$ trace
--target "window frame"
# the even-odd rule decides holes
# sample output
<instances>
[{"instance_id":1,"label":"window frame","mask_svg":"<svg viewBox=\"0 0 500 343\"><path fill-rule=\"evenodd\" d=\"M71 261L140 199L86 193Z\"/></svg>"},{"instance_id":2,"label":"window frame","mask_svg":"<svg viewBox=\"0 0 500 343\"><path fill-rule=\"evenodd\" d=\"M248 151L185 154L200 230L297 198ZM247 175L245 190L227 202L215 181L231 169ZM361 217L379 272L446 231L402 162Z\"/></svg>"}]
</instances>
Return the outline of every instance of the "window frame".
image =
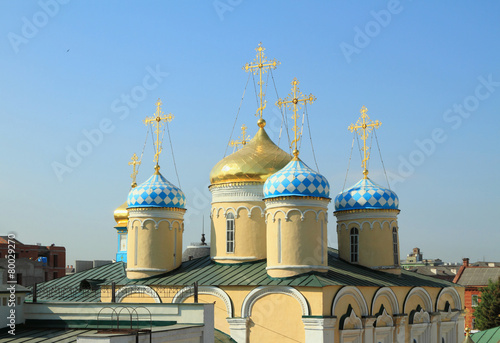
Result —
<instances>
[{"instance_id":1,"label":"window frame","mask_svg":"<svg viewBox=\"0 0 500 343\"><path fill-rule=\"evenodd\" d=\"M357 227L353 227L352 229L351 227L349 238L350 236L350 262L353 263L359 263L359 230Z\"/></svg>"},{"instance_id":2,"label":"window frame","mask_svg":"<svg viewBox=\"0 0 500 343\"><path fill-rule=\"evenodd\" d=\"M233 213L230 212L226 214L226 253L234 253L235 249L235 217Z\"/></svg>"}]
</instances>

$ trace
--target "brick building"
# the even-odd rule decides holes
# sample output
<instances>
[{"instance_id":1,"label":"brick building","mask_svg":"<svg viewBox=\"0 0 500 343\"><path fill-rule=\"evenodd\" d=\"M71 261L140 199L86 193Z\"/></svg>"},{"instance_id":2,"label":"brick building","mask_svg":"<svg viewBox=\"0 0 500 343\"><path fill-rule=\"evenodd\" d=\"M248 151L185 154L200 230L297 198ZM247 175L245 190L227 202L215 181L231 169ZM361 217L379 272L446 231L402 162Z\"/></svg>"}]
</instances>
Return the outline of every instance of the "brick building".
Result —
<instances>
[{"instance_id":1,"label":"brick building","mask_svg":"<svg viewBox=\"0 0 500 343\"><path fill-rule=\"evenodd\" d=\"M463 264L458 271L456 276L452 282L465 286L465 296L464 301L466 314L465 321L465 326L473 329L475 328L474 321L474 311L480 300L481 289L487 286L490 279L494 282L500 277L500 266L493 262L488 263L482 262L471 264L469 262L469 258L463 258Z\"/></svg>"},{"instance_id":2,"label":"brick building","mask_svg":"<svg viewBox=\"0 0 500 343\"><path fill-rule=\"evenodd\" d=\"M48 246L42 246L41 244L31 245L24 244L16 239L11 239L15 244L15 261L16 279L18 283L24 286L29 286L39 282L49 281L66 275L66 252L64 247L52 245ZM8 261L8 242L9 238L6 236L0 236L0 266L7 269ZM0 281L6 282L7 274L5 272L4 279Z\"/></svg>"}]
</instances>

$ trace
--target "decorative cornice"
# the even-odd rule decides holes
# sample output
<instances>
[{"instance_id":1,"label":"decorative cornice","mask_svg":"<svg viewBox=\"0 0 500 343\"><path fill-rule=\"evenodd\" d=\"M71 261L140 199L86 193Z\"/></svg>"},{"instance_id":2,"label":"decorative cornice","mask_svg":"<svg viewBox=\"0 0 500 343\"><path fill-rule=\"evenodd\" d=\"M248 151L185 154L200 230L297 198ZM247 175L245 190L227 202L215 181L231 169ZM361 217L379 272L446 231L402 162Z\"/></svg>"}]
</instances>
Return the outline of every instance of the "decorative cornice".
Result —
<instances>
[{"instance_id":1,"label":"decorative cornice","mask_svg":"<svg viewBox=\"0 0 500 343\"><path fill-rule=\"evenodd\" d=\"M263 188L262 184L240 184L236 185L232 184L225 187L220 187L210 188L212 195L212 203L231 202L258 202L262 203L263 193Z\"/></svg>"},{"instance_id":2,"label":"decorative cornice","mask_svg":"<svg viewBox=\"0 0 500 343\"><path fill-rule=\"evenodd\" d=\"M298 207L302 206L310 208L311 207L317 207L322 208L326 210L329 202L331 201L326 198L314 197L282 197L278 198L273 198L273 202L265 199L266 209L270 209L280 207Z\"/></svg>"},{"instance_id":3,"label":"decorative cornice","mask_svg":"<svg viewBox=\"0 0 500 343\"><path fill-rule=\"evenodd\" d=\"M355 209L351 210L344 210L334 211L334 215L338 216L338 215L355 213L359 213L378 212L393 212L397 214L399 214L401 210L397 209Z\"/></svg>"},{"instance_id":4,"label":"decorative cornice","mask_svg":"<svg viewBox=\"0 0 500 343\"><path fill-rule=\"evenodd\" d=\"M300 213L302 222L305 218L305 214L308 212L312 212L316 214L316 221L320 220L319 219L319 214L324 213L326 223L328 223L328 214L326 210L326 209L315 210L311 209L306 209L303 211L297 208L290 208L292 209L288 209L285 213L285 211L281 209L276 210L273 212L269 210L266 211L266 217L265 221L267 224L268 220L268 217L271 216L272 221L275 222L275 218L277 213L283 213L286 221L289 221L289 214L292 212L296 211Z\"/></svg>"},{"instance_id":5,"label":"decorative cornice","mask_svg":"<svg viewBox=\"0 0 500 343\"><path fill-rule=\"evenodd\" d=\"M268 202L280 201L284 201L285 200L290 201L290 199L295 199L314 200L319 200L326 201L328 204L331 200L331 198L318 197L308 196L282 196L278 197L268 198L264 199L264 202L266 202L266 206Z\"/></svg>"},{"instance_id":6,"label":"decorative cornice","mask_svg":"<svg viewBox=\"0 0 500 343\"><path fill-rule=\"evenodd\" d=\"M223 256L219 257L216 256L211 258L211 259L216 261L219 260L231 260L242 261L246 261L257 260L257 257L253 256Z\"/></svg>"},{"instance_id":7,"label":"decorative cornice","mask_svg":"<svg viewBox=\"0 0 500 343\"><path fill-rule=\"evenodd\" d=\"M215 212L215 217L218 218L220 210L224 210L223 215L226 216L228 212L233 213L237 219L238 218L240 217L239 214L240 210L246 209L248 214L247 214L249 218L251 218L252 212L255 208L256 209L260 210L260 214L263 218L265 213L263 208L259 206L254 206L250 208L249 208L245 206L240 206L236 208L232 207L226 207L228 208L212 206L212 210L211 212L212 218Z\"/></svg>"},{"instance_id":8,"label":"decorative cornice","mask_svg":"<svg viewBox=\"0 0 500 343\"><path fill-rule=\"evenodd\" d=\"M182 213L186 212L186 209L179 208L175 207L135 207L131 208L127 208L127 209L129 212L129 218L131 212L145 212L163 210L161 211L165 211L184 212Z\"/></svg>"},{"instance_id":9,"label":"decorative cornice","mask_svg":"<svg viewBox=\"0 0 500 343\"><path fill-rule=\"evenodd\" d=\"M211 190L214 188L227 188L236 186L255 185L263 185L265 181L260 182L252 181L237 181L235 182L219 183L210 185L208 188Z\"/></svg>"}]
</instances>

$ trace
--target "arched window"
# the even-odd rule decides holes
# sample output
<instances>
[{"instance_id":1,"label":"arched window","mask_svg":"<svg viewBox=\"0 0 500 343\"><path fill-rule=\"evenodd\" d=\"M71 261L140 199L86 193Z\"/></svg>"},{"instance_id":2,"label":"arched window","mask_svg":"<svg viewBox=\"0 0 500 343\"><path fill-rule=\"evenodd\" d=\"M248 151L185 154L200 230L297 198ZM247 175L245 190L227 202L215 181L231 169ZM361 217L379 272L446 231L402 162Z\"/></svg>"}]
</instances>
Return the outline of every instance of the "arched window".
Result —
<instances>
[{"instance_id":1,"label":"arched window","mask_svg":"<svg viewBox=\"0 0 500 343\"><path fill-rule=\"evenodd\" d=\"M234 253L234 233L235 225L234 214L230 213L229 212L226 216L226 252L229 253Z\"/></svg>"},{"instance_id":2,"label":"arched window","mask_svg":"<svg viewBox=\"0 0 500 343\"><path fill-rule=\"evenodd\" d=\"M359 242L359 230L355 227L351 229L350 234L350 242L351 262L358 262Z\"/></svg>"},{"instance_id":3,"label":"arched window","mask_svg":"<svg viewBox=\"0 0 500 343\"><path fill-rule=\"evenodd\" d=\"M281 263L282 261L282 255L281 246L282 248L281 239L281 219L278 219L277 238L277 245L278 259L277 257L278 263Z\"/></svg>"},{"instance_id":4,"label":"arched window","mask_svg":"<svg viewBox=\"0 0 500 343\"><path fill-rule=\"evenodd\" d=\"M398 246L398 240L397 231L396 227L393 227L392 231L393 237L393 249L394 261L394 265L397 266L399 265Z\"/></svg>"}]
</instances>

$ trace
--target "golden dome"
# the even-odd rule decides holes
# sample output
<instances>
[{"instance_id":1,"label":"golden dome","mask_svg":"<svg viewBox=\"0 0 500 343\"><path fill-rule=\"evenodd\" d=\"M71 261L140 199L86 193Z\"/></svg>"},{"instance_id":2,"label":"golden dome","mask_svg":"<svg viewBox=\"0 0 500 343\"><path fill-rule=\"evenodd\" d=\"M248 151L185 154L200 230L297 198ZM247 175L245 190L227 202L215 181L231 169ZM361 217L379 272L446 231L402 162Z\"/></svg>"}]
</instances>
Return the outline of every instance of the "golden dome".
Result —
<instances>
[{"instance_id":1,"label":"golden dome","mask_svg":"<svg viewBox=\"0 0 500 343\"><path fill-rule=\"evenodd\" d=\"M117 223L117 226L127 226L129 213L128 214L127 206L127 202L124 202L122 205L117 208L114 212L114 218Z\"/></svg>"},{"instance_id":2,"label":"golden dome","mask_svg":"<svg viewBox=\"0 0 500 343\"><path fill-rule=\"evenodd\" d=\"M265 121L261 123L259 122L259 129L254 138L245 145L239 150L223 159L214 166L210 173L210 181L212 185L217 184L236 182L255 182L264 183L268 177L284 167L293 157L274 144L267 134L264 129Z\"/></svg>"}]
</instances>

